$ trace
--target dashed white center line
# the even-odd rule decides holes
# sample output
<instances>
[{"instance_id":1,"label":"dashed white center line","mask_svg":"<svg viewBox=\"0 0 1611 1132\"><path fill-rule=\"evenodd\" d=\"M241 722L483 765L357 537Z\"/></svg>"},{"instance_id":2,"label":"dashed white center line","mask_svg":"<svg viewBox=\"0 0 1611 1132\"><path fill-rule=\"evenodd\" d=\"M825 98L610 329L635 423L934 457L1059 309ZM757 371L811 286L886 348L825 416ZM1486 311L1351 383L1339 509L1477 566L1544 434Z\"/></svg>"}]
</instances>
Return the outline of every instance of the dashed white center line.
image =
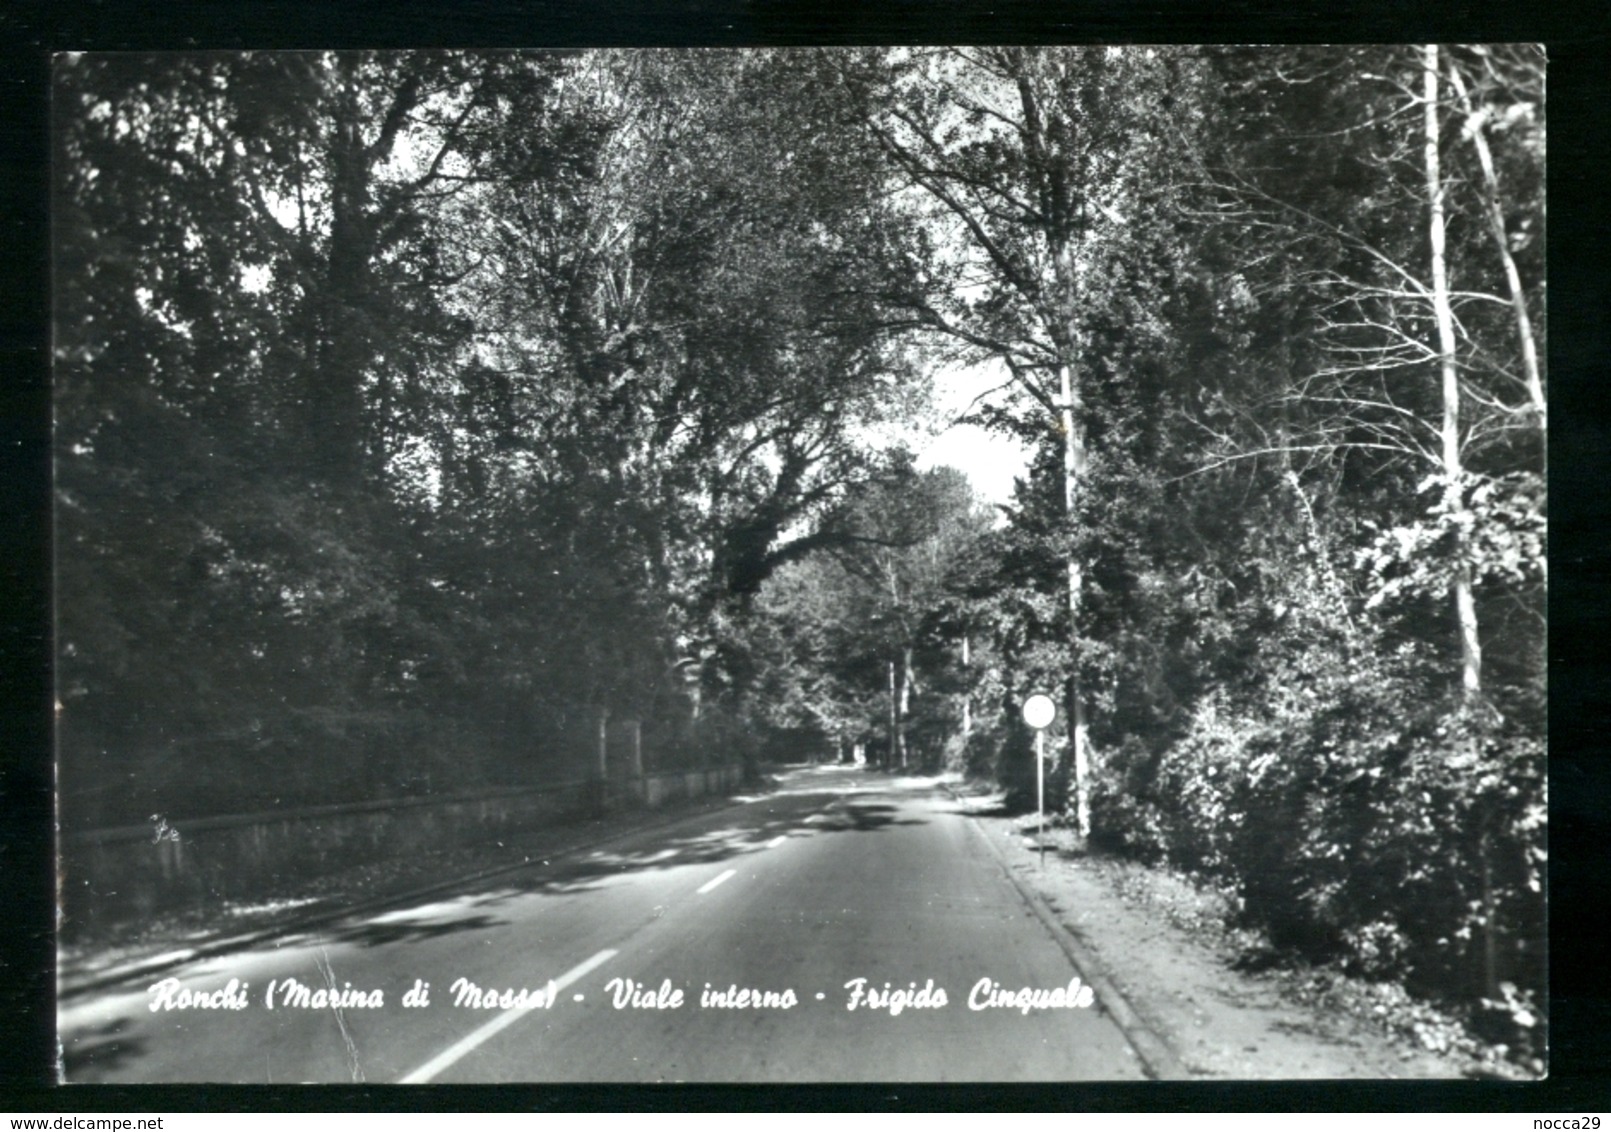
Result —
<instances>
[{"instance_id":1,"label":"dashed white center line","mask_svg":"<svg viewBox=\"0 0 1611 1132\"><path fill-rule=\"evenodd\" d=\"M786 835L779 835L767 843L766 848L774 848L782 844L788 839Z\"/></svg>"},{"instance_id":2,"label":"dashed white center line","mask_svg":"<svg viewBox=\"0 0 1611 1132\"><path fill-rule=\"evenodd\" d=\"M698 894L706 894L736 874L736 869L729 869L706 883L696 890Z\"/></svg>"},{"instance_id":3,"label":"dashed white center line","mask_svg":"<svg viewBox=\"0 0 1611 1132\"><path fill-rule=\"evenodd\" d=\"M532 1005L523 1005L506 1010L400 1080L402 1084L426 1083L525 1014L536 1008ZM604 949L553 982L549 991L551 1004L557 993L618 954L617 949Z\"/></svg>"}]
</instances>

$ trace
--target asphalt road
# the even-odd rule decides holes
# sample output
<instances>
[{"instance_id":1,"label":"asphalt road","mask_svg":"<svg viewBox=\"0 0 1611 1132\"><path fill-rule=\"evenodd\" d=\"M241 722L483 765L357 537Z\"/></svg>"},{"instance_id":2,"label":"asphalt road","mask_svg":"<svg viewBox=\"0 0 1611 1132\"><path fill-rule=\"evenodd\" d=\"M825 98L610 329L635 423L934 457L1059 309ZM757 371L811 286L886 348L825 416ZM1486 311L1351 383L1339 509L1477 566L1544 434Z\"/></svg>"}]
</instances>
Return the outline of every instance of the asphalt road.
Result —
<instances>
[{"instance_id":1,"label":"asphalt road","mask_svg":"<svg viewBox=\"0 0 1611 1132\"><path fill-rule=\"evenodd\" d=\"M158 979L64 1001L58 1017L68 1082L769 1082L1109 1080L1142 1078L1142 1062L1097 999L1093 1002L1060 943L1024 902L978 831L932 780L892 778L843 768L815 768L786 774L779 789L569 858L559 858L443 896L172 970L171 993L151 990ZM1027 987L1052 1004L1026 1011L1016 997ZM492 994L487 1006L460 1000L467 983ZM416 982L428 984L428 1005L403 1005ZM977 1008L998 987L1014 1005ZM707 989L744 1004L702 1004ZM198 995L217 1006L179 1005Z\"/></svg>"}]
</instances>

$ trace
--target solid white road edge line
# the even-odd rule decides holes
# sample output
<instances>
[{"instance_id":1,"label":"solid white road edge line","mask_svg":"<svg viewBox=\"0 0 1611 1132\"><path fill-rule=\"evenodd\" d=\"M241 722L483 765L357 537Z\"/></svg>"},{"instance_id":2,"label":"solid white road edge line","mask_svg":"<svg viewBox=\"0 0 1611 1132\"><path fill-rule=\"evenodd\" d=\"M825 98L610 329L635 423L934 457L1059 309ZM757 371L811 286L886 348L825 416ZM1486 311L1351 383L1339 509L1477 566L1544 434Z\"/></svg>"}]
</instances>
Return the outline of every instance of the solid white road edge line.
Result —
<instances>
[{"instance_id":1,"label":"solid white road edge line","mask_svg":"<svg viewBox=\"0 0 1611 1132\"><path fill-rule=\"evenodd\" d=\"M785 842L788 838L786 834L784 835L779 835L767 843L766 848L774 848Z\"/></svg>"},{"instance_id":2,"label":"solid white road edge line","mask_svg":"<svg viewBox=\"0 0 1611 1132\"><path fill-rule=\"evenodd\" d=\"M706 894L736 874L736 869L729 869L700 887L696 890L698 894Z\"/></svg>"},{"instance_id":3,"label":"solid white road edge line","mask_svg":"<svg viewBox=\"0 0 1611 1132\"><path fill-rule=\"evenodd\" d=\"M428 1082L493 1036L536 1007L525 1005L511 1008L477 1029L420 1067L401 1079L403 1084L418 1084ZM604 949L553 982L554 995L618 954L617 949Z\"/></svg>"}]
</instances>

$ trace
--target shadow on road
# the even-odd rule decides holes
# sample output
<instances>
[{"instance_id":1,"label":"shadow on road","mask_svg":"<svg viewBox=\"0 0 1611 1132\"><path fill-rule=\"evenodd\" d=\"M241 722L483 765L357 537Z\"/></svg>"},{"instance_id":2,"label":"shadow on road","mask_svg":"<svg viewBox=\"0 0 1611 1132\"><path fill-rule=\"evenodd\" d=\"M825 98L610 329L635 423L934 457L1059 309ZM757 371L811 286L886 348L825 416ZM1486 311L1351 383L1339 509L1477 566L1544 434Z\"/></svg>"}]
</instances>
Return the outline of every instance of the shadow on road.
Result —
<instances>
[{"instance_id":1,"label":"shadow on road","mask_svg":"<svg viewBox=\"0 0 1611 1132\"><path fill-rule=\"evenodd\" d=\"M534 864L531 871L489 879L483 884L469 884L464 892L475 906L493 906L535 892L572 894L602 888L606 881L628 874L679 867L691 864L714 864L764 850L779 836L805 837L837 833L875 831L894 825L928 824L925 818L897 818L899 808L895 803L850 801L838 808L797 807L799 801L828 803L840 797L839 793L815 795L793 794L795 812L786 817L758 813L749 820L717 829L658 839L653 845L627 850L596 850L579 858Z\"/></svg>"},{"instance_id":2,"label":"shadow on road","mask_svg":"<svg viewBox=\"0 0 1611 1132\"><path fill-rule=\"evenodd\" d=\"M461 932L483 930L507 923L484 913L447 920L389 920L373 921L338 928L330 933L334 940L342 942L354 942L367 947L383 946L403 942L422 942Z\"/></svg>"},{"instance_id":3,"label":"shadow on road","mask_svg":"<svg viewBox=\"0 0 1611 1132\"><path fill-rule=\"evenodd\" d=\"M70 1082L81 1079L85 1071L93 1066L96 1071L103 1073L140 1056L144 1051L145 1039L122 1036L131 1024L130 1018L120 1017L112 1022L89 1031L74 1041L64 1042L63 1071L66 1080Z\"/></svg>"},{"instance_id":4,"label":"shadow on road","mask_svg":"<svg viewBox=\"0 0 1611 1132\"><path fill-rule=\"evenodd\" d=\"M455 901L479 909L494 908L533 893L570 894L594 891L623 876L696 864L715 864L766 850L778 837L808 837L850 832L875 832L894 826L928 824L928 818L900 816L900 804L886 799L929 794L920 783L894 785L882 782L864 792L878 796L861 801L858 790L823 789L817 783L776 792L777 808L768 808L766 798L757 798L727 814L732 822L713 829L643 838L631 848L597 849L579 856L532 862L530 868L465 883ZM496 922L483 916L441 921L401 919L397 922L368 922L337 930L337 938L379 943L431 938L448 932L496 926Z\"/></svg>"},{"instance_id":5,"label":"shadow on road","mask_svg":"<svg viewBox=\"0 0 1611 1132\"><path fill-rule=\"evenodd\" d=\"M714 864L765 851L783 838L811 838L850 833L877 833L895 826L929 824L930 816L902 816L902 801L933 797L931 785L918 780L827 786L820 781L794 784L713 815L714 828L670 830L620 837L620 846L531 861L529 867L464 882L448 897L439 895L393 906L391 910L286 933L276 946L295 947L317 942L345 942L369 948L430 942L448 936L495 931L511 923L492 910L533 894L572 894L599 891L616 879L695 864ZM129 1035L135 1020L123 1016L108 1024L76 1033L65 1042L64 1070L69 1080L101 1080L147 1055L145 1040Z\"/></svg>"},{"instance_id":6,"label":"shadow on road","mask_svg":"<svg viewBox=\"0 0 1611 1132\"><path fill-rule=\"evenodd\" d=\"M853 830L858 831L876 830L895 825L917 825L928 824L925 819L905 818L895 818L899 807L886 803L851 803L844 810L814 827L825 832Z\"/></svg>"}]
</instances>

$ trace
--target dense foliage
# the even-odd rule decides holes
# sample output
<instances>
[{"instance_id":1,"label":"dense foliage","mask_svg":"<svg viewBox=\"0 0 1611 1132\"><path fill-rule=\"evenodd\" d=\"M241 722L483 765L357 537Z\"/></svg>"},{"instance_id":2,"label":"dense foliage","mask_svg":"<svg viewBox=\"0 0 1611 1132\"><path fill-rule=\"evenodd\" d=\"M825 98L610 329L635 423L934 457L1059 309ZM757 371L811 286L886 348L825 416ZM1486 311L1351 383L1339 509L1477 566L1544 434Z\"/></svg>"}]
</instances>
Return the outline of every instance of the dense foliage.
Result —
<instances>
[{"instance_id":1,"label":"dense foliage","mask_svg":"<svg viewBox=\"0 0 1611 1132\"><path fill-rule=\"evenodd\" d=\"M57 356L61 757L63 818L73 826L586 775L601 719L639 720L657 764L735 759L744 684L726 628L774 568L840 536L822 524L847 491L889 462L860 437L889 416L905 417L911 362L884 297L907 289L910 231L892 223L873 167L836 143L806 57L712 54L697 73L667 55L263 55L64 58L57 75Z\"/></svg>"},{"instance_id":2,"label":"dense foliage","mask_svg":"<svg viewBox=\"0 0 1611 1132\"><path fill-rule=\"evenodd\" d=\"M1236 889L1244 917L1277 947L1478 1005L1479 1024L1525 1058L1540 1054L1544 969L1544 649L1542 297L1542 57L1531 48L1420 49L1164 51L1063 60L1075 70L1125 70L1131 98L1171 76L1143 136L1103 145L1104 120L1091 123L1101 157L1140 165L1081 176L1076 140L1064 175L1104 218L1077 234L1083 273L1071 299L1076 403L1084 417L1078 494L1063 485L1071 463L1051 376L1064 360L999 312L1055 292L1056 274L1029 275L1022 265L1052 261L1058 237L1024 185L1026 166L1049 158L1043 138L1077 136L1091 105L1127 94L1077 90L1054 104L1066 121L1030 116L1024 86L1040 80L1048 64L1009 52L944 52L956 74L938 97L976 109L927 147L919 181L982 277L1001 298L957 304L947 330L968 349L982 349L969 315L992 318L986 345L1011 366L1016 392L983 416L1039 449L1005 529L992 535L983 568L955 592L991 663L974 681L991 727L972 737L971 769L992 768L1023 796L1025 737L1015 715L1026 689L1072 688L1090 714L1092 842L1192 870ZM1024 211L1014 254L991 229L1014 207ZM1058 779L1072 776L1067 721L1058 721ZM944 196L958 185L975 194L965 208ZM988 143L993 159L968 169L963 162ZM1071 559L1078 564L1079 592L1067 601Z\"/></svg>"}]
</instances>

